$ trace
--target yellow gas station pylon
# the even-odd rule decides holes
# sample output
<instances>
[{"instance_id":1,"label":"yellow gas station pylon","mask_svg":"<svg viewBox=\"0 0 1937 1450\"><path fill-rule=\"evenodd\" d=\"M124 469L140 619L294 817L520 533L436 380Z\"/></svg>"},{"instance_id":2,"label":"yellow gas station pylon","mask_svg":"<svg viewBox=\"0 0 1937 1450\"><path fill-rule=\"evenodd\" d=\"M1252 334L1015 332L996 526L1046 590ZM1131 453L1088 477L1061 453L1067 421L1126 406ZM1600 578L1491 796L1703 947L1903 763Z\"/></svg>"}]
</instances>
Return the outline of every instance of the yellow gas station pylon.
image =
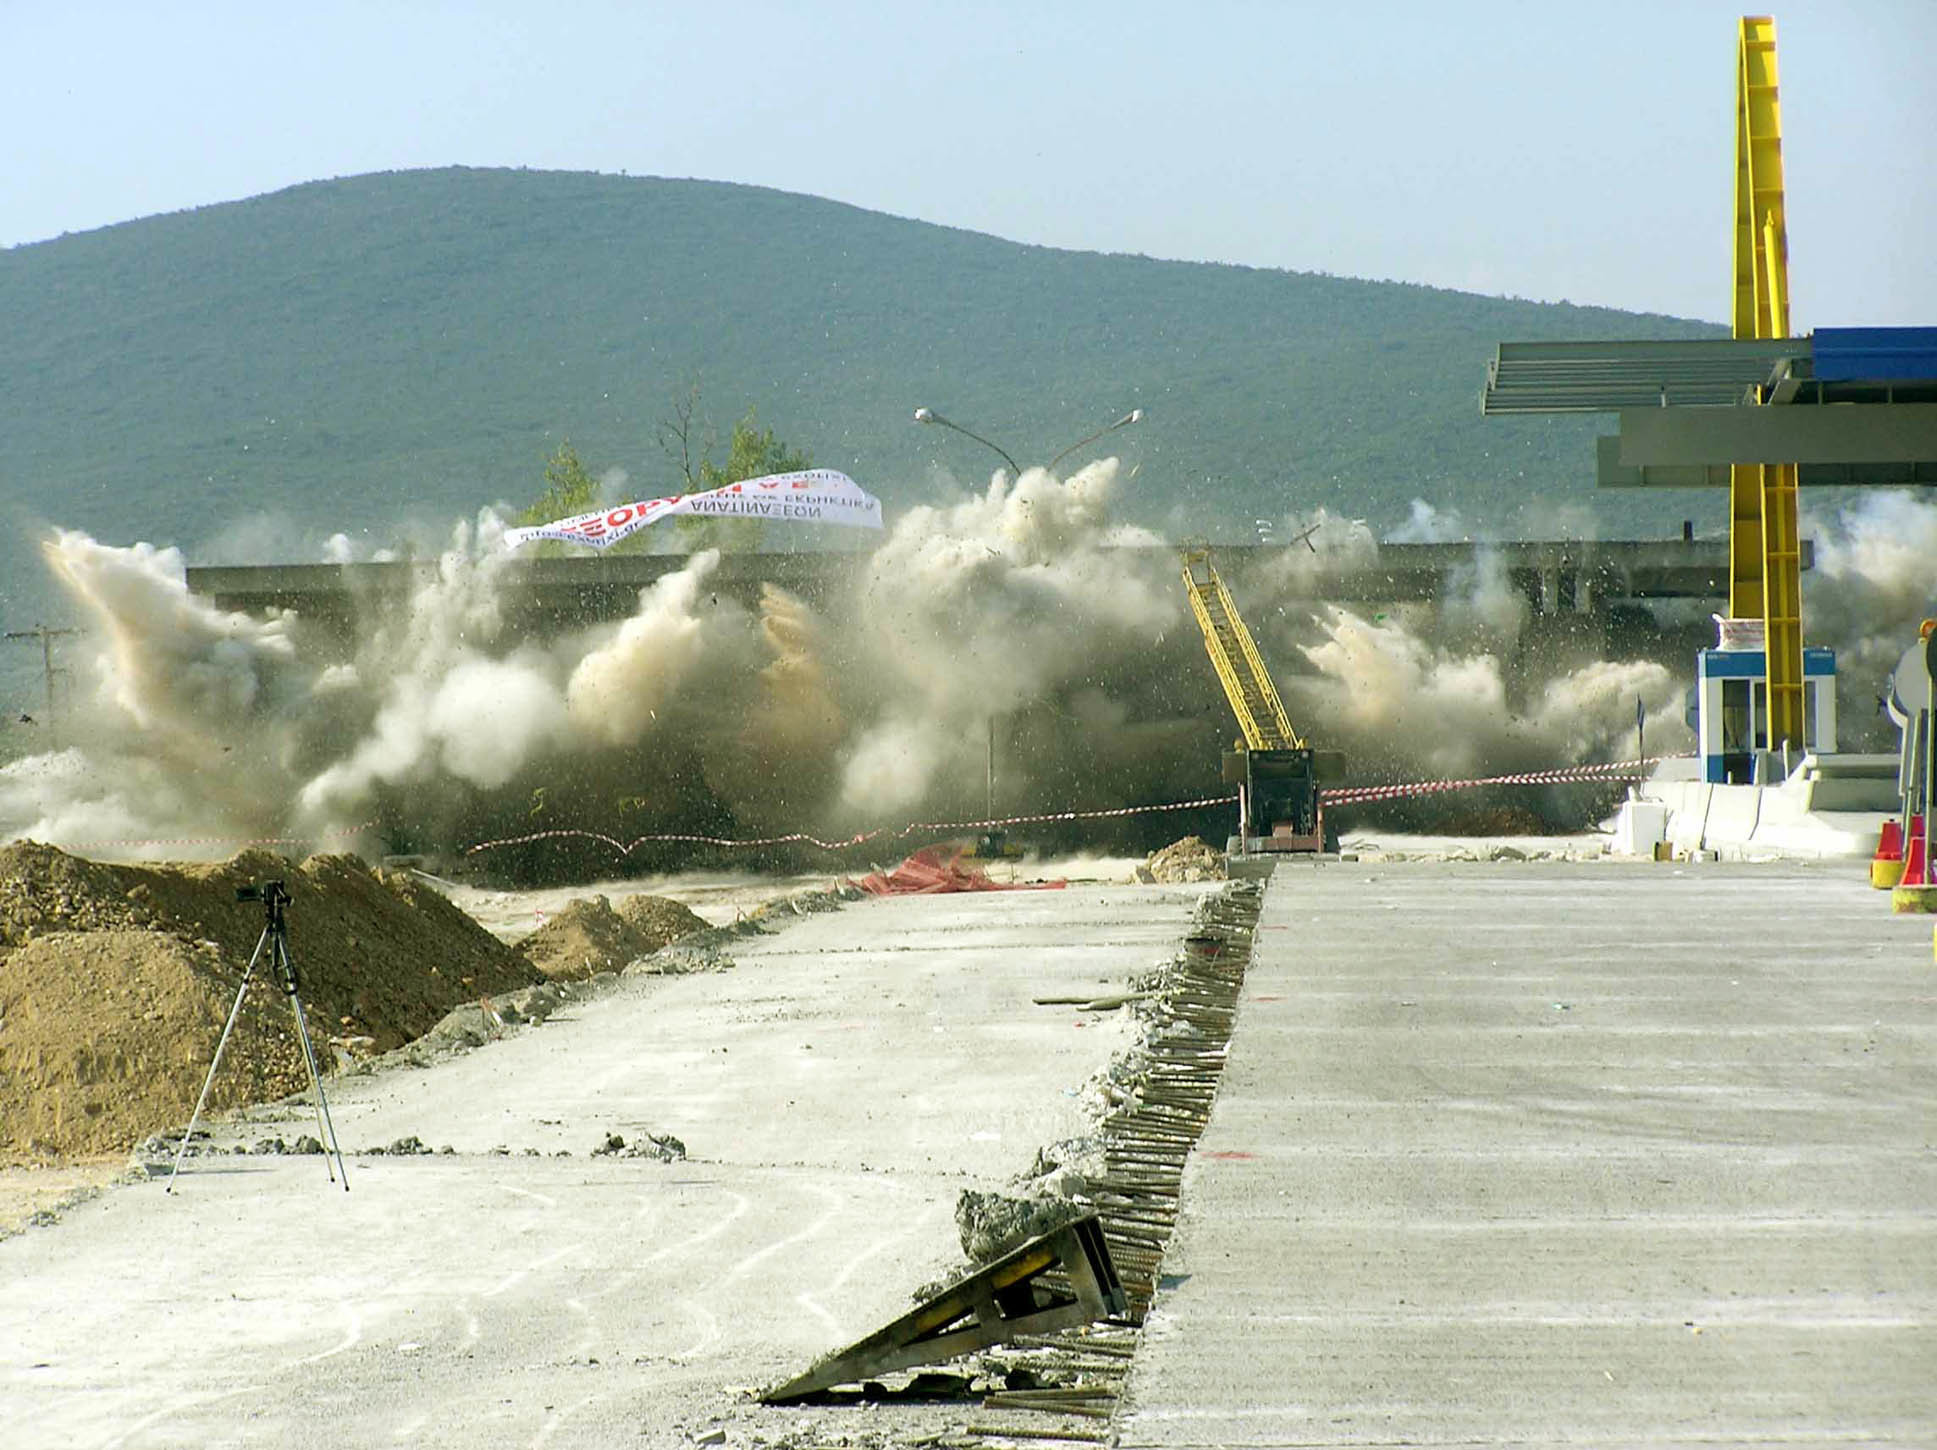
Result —
<instances>
[{"instance_id":1,"label":"yellow gas station pylon","mask_svg":"<svg viewBox=\"0 0 1937 1450\"><path fill-rule=\"evenodd\" d=\"M1730 615L1763 620L1769 749L1804 746L1804 729L1799 516L1796 470L1794 464L1738 464L1731 467ZM1786 230L1774 20L1766 17L1744 17L1740 22L1737 75L1733 335L1740 340L1789 336Z\"/></svg>"}]
</instances>

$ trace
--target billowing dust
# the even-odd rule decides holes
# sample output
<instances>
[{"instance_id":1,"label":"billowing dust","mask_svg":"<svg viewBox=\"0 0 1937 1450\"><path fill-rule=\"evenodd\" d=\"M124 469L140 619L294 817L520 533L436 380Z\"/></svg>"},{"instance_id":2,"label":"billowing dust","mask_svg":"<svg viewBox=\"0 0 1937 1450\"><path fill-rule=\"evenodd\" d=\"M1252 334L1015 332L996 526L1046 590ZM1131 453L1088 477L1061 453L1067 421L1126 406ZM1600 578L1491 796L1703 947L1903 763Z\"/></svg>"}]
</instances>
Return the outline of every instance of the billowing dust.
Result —
<instances>
[{"instance_id":1,"label":"billowing dust","mask_svg":"<svg viewBox=\"0 0 1937 1450\"><path fill-rule=\"evenodd\" d=\"M0 768L0 831L113 857L223 856L241 840L297 840L364 852L456 852L479 842L538 837L489 860L524 877L681 866L690 844L623 858L616 849L641 837L843 834L986 814L990 740L1000 760L996 813L1093 810L1222 794L1217 756L1233 735L1168 551L1113 547L1159 541L1113 521L1124 477L1110 458L1061 479L1035 468L946 506L906 509L842 595L811 604L769 583L751 606L712 586L719 555L705 552L643 591L630 618L535 638L512 632L501 606L514 562L493 512L461 526L406 608L370 608L351 648L295 613L264 620L223 612L187 592L179 552L57 533L45 553L91 632L68 650L75 688L66 746ZM1354 782L1464 777L1632 757L1638 702L1650 755L1691 749L1684 711L1691 619L1673 610L1574 656L1533 647L1527 602L1487 553L1438 607L1314 605L1299 571L1376 558L1378 543L1362 523L1319 513L1314 536L1230 580L1299 726L1317 745L1344 750ZM1869 494L1809 527L1820 543L1805 595L1812 639L1840 651L1848 744L1889 747L1864 706L1932 599L1937 508L1903 495ZM1448 811L1508 809L1553 826L1580 827L1582 802L1530 793L1507 801L1443 796L1416 806L1367 808L1355 821L1402 808L1445 829ZM1124 843L1144 849L1203 823L1155 819ZM1422 504L1407 529L1433 536L1451 525Z\"/></svg>"}]
</instances>

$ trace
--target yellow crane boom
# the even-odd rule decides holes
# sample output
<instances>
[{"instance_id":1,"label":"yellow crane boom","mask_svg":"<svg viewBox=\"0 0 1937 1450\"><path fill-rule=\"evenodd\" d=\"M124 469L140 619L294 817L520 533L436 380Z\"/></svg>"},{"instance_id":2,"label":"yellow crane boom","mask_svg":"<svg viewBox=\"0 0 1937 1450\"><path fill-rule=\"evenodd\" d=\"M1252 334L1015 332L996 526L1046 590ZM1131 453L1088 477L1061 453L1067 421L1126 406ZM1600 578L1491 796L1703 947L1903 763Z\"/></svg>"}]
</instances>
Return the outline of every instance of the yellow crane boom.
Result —
<instances>
[{"instance_id":1,"label":"yellow crane boom","mask_svg":"<svg viewBox=\"0 0 1937 1450\"><path fill-rule=\"evenodd\" d=\"M1189 547L1183 552L1183 580L1210 659L1241 727L1248 750L1305 749L1304 741L1296 733L1252 639L1205 547Z\"/></svg>"}]
</instances>

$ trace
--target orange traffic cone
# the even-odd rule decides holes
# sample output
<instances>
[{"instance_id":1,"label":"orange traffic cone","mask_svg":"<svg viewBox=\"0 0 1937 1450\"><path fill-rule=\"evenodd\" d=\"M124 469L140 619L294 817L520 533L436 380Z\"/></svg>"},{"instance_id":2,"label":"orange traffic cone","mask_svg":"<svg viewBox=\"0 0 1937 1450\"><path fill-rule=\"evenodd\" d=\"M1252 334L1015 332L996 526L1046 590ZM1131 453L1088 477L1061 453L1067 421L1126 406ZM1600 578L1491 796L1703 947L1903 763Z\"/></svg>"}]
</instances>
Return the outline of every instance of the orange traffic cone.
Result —
<instances>
[{"instance_id":1,"label":"orange traffic cone","mask_svg":"<svg viewBox=\"0 0 1937 1450\"><path fill-rule=\"evenodd\" d=\"M1904 851L1904 834L1902 822L1892 819L1883 823L1877 848L1870 866L1871 885L1878 890L1891 890L1900 883L1905 872Z\"/></svg>"},{"instance_id":2,"label":"orange traffic cone","mask_svg":"<svg viewBox=\"0 0 1937 1450\"><path fill-rule=\"evenodd\" d=\"M1900 913L1921 912L1937 912L1937 884L1931 879L1928 833L1929 815L1915 815L1910 818L1904 852L1904 871L1898 884L1892 891L1893 911Z\"/></svg>"}]
</instances>

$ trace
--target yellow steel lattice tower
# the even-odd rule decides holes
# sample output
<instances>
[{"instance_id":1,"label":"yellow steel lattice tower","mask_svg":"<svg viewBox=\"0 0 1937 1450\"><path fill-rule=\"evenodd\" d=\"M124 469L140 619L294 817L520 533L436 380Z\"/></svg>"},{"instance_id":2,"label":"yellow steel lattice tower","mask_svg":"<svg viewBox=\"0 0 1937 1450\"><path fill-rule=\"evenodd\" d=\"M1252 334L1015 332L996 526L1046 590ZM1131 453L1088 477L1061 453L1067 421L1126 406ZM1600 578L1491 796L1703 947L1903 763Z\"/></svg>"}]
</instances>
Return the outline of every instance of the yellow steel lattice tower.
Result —
<instances>
[{"instance_id":1,"label":"yellow steel lattice tower","mask_svg":"<svg viewBox=\"0 0 1937 1450\"><path fill-rule=\"evenodd\" d=\"M1735 465L1731 467L1730 615L1764 620L1769 748L1804 745L1799 521L1796 470L1794 464ZM1733 335L1740 340L1789 336L1786 233L1774 19L1767 17L1745 17L1740 22L1737 71Z\"/></svg>"},{"instance_id":2,"label":"yellow steel lattice tower","mask_svg":"<svg viewBox=\"0 0 1937 1450\"><path fill-rule=\"evenodd\" d=\"M1252 639L1204 548L1188 548L1183 554L1183 579L1209 655L1250 750L1302 750L1305 744L1296 733Z\"/></svg>"}]
</instances>

